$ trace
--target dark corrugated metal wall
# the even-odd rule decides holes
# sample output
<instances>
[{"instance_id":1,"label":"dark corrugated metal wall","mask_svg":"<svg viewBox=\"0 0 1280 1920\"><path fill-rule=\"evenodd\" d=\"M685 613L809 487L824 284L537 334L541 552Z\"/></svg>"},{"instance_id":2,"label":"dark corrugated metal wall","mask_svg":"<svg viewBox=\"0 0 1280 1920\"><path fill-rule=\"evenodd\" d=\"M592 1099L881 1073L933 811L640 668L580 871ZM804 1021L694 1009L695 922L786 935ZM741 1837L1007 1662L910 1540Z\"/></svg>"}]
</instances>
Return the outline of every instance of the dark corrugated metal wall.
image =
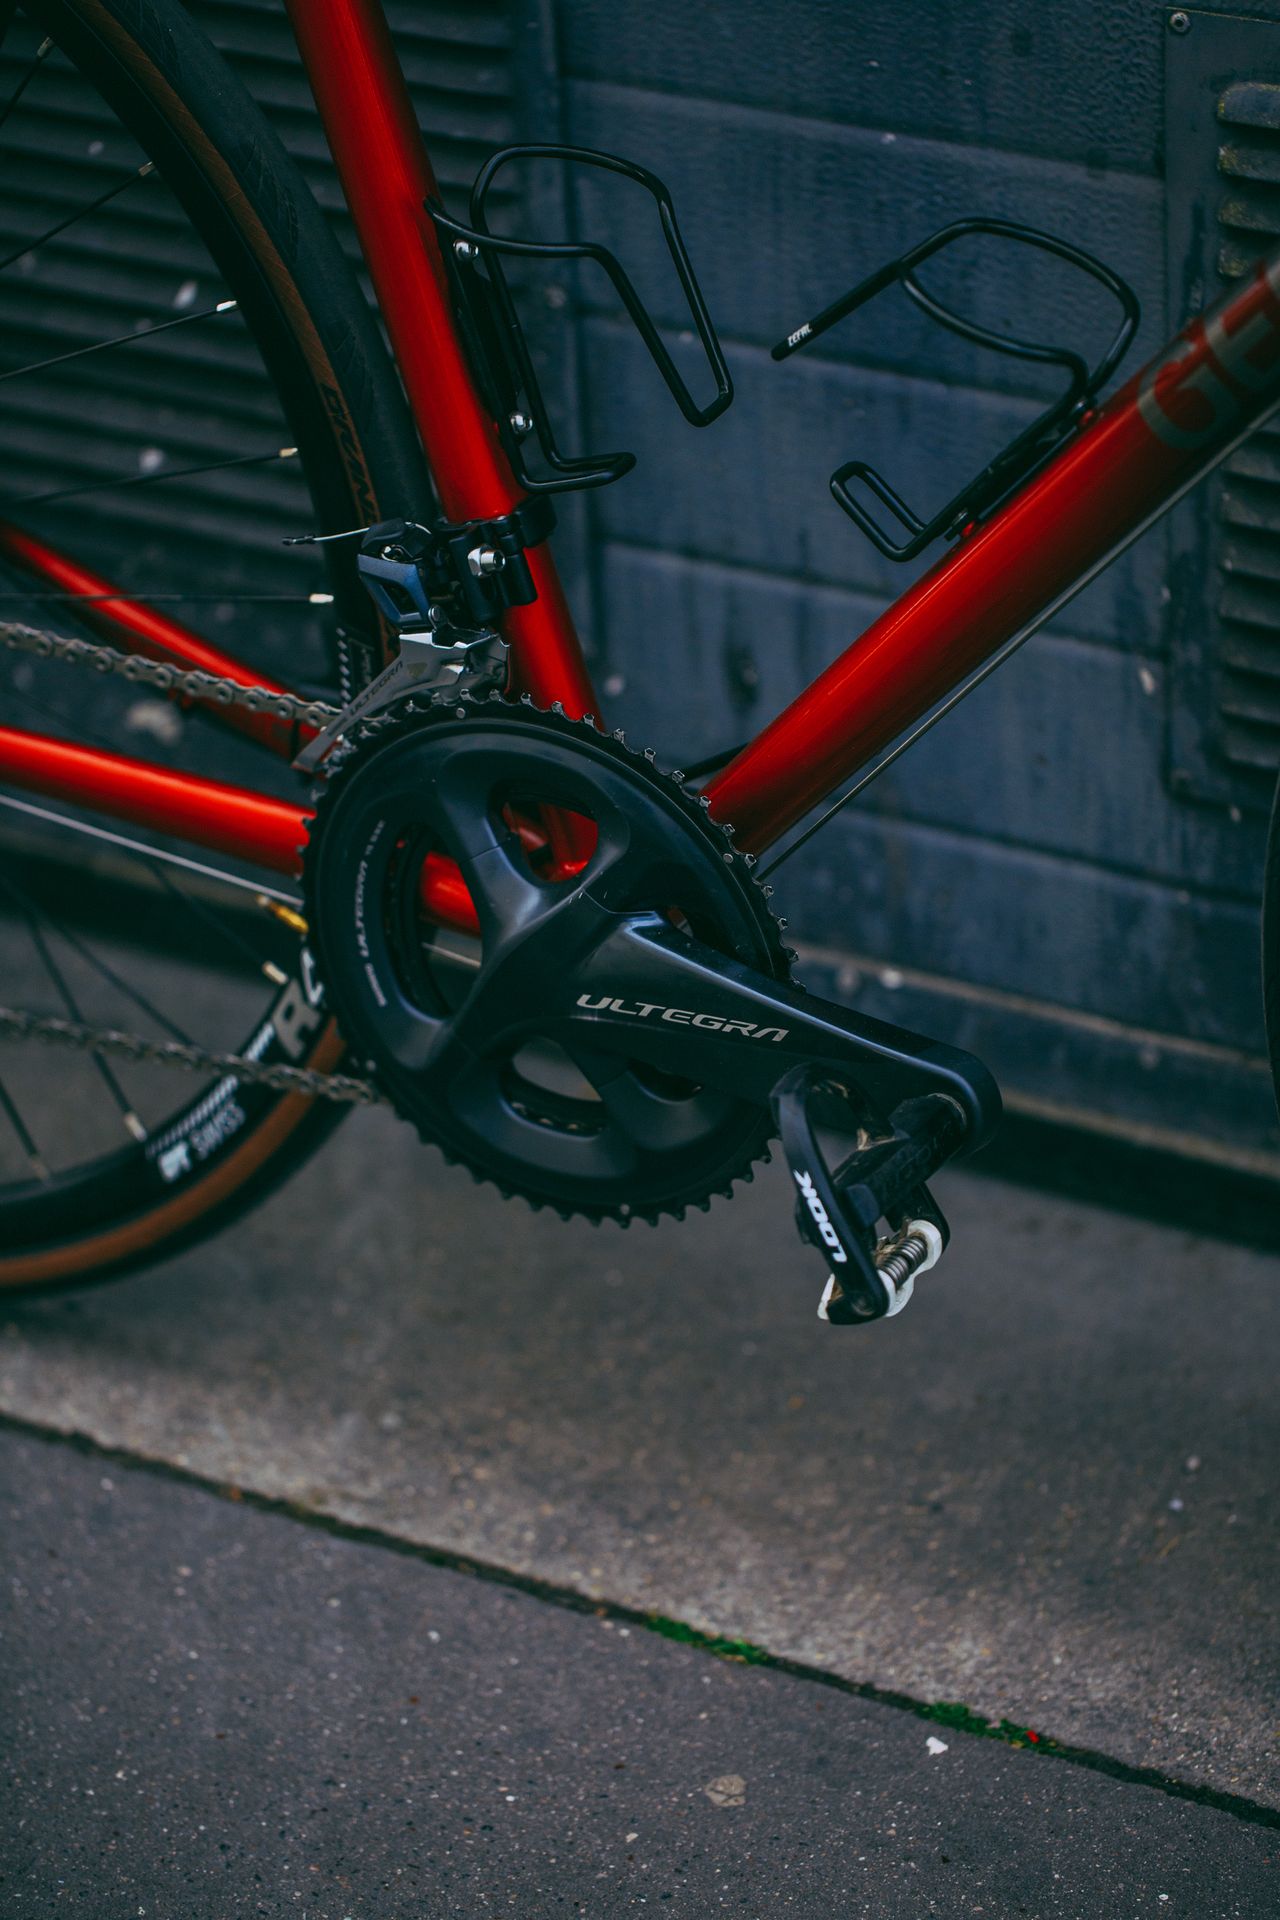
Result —
<instances>
[{"instance_id":1,"label":"dark corrugated metal wall","mask_svg":"<svg viewBox=\"0 0 1280 1920\"><path fill-rule=\"evenodd\" d=\"M1071 237L1123 268L1144 301L1137 359L1161 343L1197 288L1186 237L1165 234L1173 187L1203 249L1223 195L1217 103L1223 76L1280 74L1280 8L1268 4L1246 48L1215 9L1197 10L1185 35L1140 0L1093 0L1073 8L806 0L783 11L764 0L701 8L558 0L564 122L571 138L643 157L668 179L733 363L738 401L706 435L685 434L605 300L589 297L582 321L590 428L599 443L636 446L641 469L591 508L613 709L679 760L698 756L762 722L863 629L910 575L878 557L828 499L827 474L856 453L927 502L1029 416L1031 402L1008 366L923 329L906 308L846 327L782 369L769 362L766 346L864 273L946 220L972 210L1021 219ZM1262 1055L1257 914L1263 831L1258 785L1224 759L1215 673L1224 641L1212 601L1222 587L1216 513L1209 494L1135 549L779 877L779 896L806 951L808 976L874 1010L975 1046L1022 1105L1084 1115L1092 1125L1183 1135L1242 1161L1275 1154L1278 1133ZM655 237L598 199L582 213L659 284ZM971 280L967 295L1012 322L1045 295L1075 327L1092 323L1035 276L1006 295ZM1188 113L1165 187L1166 97L1188 89ZM1216 243L1197 285L1213 293Z\"/></svg>"}]
</instances>

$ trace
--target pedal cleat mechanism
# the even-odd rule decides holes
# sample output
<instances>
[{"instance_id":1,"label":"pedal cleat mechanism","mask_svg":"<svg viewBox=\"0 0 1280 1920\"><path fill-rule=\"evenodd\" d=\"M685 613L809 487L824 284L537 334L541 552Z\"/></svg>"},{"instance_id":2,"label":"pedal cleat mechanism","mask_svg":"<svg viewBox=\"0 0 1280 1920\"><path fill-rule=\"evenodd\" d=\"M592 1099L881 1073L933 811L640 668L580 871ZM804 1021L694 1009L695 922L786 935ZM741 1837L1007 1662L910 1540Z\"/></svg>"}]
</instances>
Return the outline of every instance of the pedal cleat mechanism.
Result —
<instances>
[{"instance_id":1,"label":"pedal cleat mechanism","mask_svg":"<svg viewBox=\"0 0 1280 1920\"><path fill-rule=\"evenodd\" d=\"M890 1303L882 1317L892 1317L904 1309L912 1297L917 1275L930 1269L940 1258L945 1246L942 1232L933 1220L912 1220L897 1236L879 1241L875 1249L876 1272L888 1291ZM838 1304L845 1296L836 1276L831 1273L821 1296L817 1312L820 1319L830 1322L832 1303Z\"/></svg>"},{"instance_id":2,"label":"pedal cleat mechanism","mask_svg":"<svg viewBox=\"0 0 1280 1920\"><path fill-rule=\"evenodd\" d=\"M848 1325L897 1315L912 1298L916 1277L936 1265L949 1240L947 1222L925 1183L965 1143L968 1130L960 1104L941 1092L904 1099L883 1122L878 1121L857 1083L822 1068L809 1065L794 1068L777 1083L771 1104L797 1192L796 1221L801 1238L822 1254L830 1270L817 1314L831 1324ZM832 1170L819 1138L819 1127L856 1139L854 1149Z\"/></svg>"}]
</instances>

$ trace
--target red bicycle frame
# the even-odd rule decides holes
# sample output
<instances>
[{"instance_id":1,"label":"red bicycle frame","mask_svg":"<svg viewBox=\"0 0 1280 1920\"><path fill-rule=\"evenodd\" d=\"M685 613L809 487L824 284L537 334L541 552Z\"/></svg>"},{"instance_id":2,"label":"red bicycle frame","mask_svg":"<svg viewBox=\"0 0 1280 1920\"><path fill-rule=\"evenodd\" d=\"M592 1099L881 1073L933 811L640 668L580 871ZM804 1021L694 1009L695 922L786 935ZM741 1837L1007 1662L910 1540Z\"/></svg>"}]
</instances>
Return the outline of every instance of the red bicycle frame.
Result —
<instances>
[{"instance_id":1,"label":"red bicycle frame","mask_svg":"<svg viewBox=\"0 0 1280 1920\"><path fill-rule=\"evenodd\" d=\"M1193 484L1280 401L1280 256L1184 331L1094 414L1006 503L974 527L706 787L714 814L735 825L739 845L758 853L1013 640L1033 630ZM379 0L287 0L289 12L445 513L458 520L506 514L521 497L494 424L474 384L455 328L438 239L423 204L435 191L434 178ZM303 810L239 789L29 733L0 728L0 778L285 872L296 869ZM600 712L546 544L530 551L538 598L505 616L513 685L544 707L558 700L574 716ZM117 645L203 667L252 685L263 677L136 601L118 595L93 602L95 621ZM456 869L436 858L423 880L428 911L452 925L475 924ZM39 577L65 585L74 564L17 530L0 527L0 552ZM258 723L261 744L285 751L278 729ZM79 590L110 597L110 584L95 580Z\"/></svg>"}]
</instances>

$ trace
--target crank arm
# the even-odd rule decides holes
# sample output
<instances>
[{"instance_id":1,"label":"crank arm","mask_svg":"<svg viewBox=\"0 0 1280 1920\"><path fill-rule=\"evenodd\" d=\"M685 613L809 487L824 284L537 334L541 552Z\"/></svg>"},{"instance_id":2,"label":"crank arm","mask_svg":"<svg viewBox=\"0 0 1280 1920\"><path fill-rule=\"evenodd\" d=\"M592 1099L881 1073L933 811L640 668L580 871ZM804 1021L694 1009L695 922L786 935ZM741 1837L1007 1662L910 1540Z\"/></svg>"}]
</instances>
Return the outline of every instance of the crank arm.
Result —
<instances>
[{"instance_id":1,"label":"crank arm","mask_svg":"<svg viewBox=\"0 0 1280 1920\"><path fill-rule=\"evenodd\" d=\"M814 997L725 956L682 933L658 915L623 916L573 969L569 1001L559 1021L602 1052L613 1052L765 1106L779 1081L793 1068L819 1066L851 1083L869 1109L887 1117L907 1099L944 1094L960 1110L964 1135L954 1150L973 1151L990 1139L1002 1111L997 1085L980 1060L958 1049Z\"/></svg>"}]
</instances>

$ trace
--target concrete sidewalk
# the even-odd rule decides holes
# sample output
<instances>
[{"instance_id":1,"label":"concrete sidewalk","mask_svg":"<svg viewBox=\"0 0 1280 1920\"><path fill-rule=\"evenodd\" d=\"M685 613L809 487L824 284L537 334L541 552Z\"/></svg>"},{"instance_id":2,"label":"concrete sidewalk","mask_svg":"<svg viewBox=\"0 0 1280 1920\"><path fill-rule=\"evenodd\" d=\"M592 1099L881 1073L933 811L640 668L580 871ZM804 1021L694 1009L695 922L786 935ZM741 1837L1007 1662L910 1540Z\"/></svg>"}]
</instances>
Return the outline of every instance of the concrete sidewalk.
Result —
<instances>
[{"instance_id":1,"label":"concrete sidewalk","mask_svg":"<svg viewBox=\"0 0 1280 1920\"><path fill-rule=\"evenodd\" d=\"M786 1178L776 1169L704 1218L626 1234L533 1216L443 1166L386 1114L362 1114L268 1207L219 1240L151 1273L99 1290L3 1310L0 1406L18 1416L422 1543L717 1632L924 1702L950 1701L1126 1763L1280 1806L1275 1683L1280 1576L1271 1507L1277 1457L1280 1270L1275 1259L958 1174L939 1184L955 1226L954 1250L900 1320L856 1333L830 1331L813 1318L821 1273L793 1238Z\"/></svg>"},{"instance_id":2,"label":"concrete sidewalk","mask_svg":"<svg viewBox=\"0 0 1280 1920\"><path fill-rule=\"evenodd\" d=\"M295 1914L317 1920L629 1914L791 1913L815 1920L906 1920L962 1914L1260 1920L1275 1910L1277 1835L1224 1813L1039 1755L932 1728L914 1716L782 1674L729 1664L639 1630L564 1609L60 1445L0 1434L0 1512L7 1579L0 1603L0 1715L10 1802L0 1848L0 1906L8 1920L68 1912L102 1920L229 1920L229 1916Z\"/></svg>"}]
</instances>

